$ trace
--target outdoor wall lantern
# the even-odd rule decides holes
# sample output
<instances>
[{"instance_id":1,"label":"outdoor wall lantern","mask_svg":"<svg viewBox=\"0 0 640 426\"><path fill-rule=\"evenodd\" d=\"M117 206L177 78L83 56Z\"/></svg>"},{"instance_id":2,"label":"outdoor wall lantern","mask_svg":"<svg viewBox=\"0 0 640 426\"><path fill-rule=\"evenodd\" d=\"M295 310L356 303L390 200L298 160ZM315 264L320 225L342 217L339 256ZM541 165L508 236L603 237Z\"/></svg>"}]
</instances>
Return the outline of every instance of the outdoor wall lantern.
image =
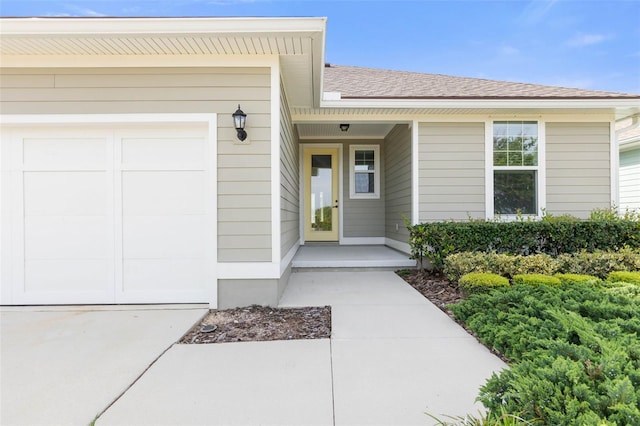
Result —
<instances>
[{"instance_id":1,"label":"outdoor wall lantern","mask_svg":"<svg viewBox=\"0 0 640 426\"><path fill-rule=\"evenodd\" d=\"M246 131L244 130L246 121L246 114L240 109L240 105L238 103L238 108L232 115L234 121L234 125L237 132L237 137L240 141L244 141L247 137Z\"/></svg>"},{"instance_id":2,"label":"outdoor wall lantern","mask_svg":"<svg viewBox=\"0 0 640 426\"><path fill-rule=\"evenodd\" d=\"M349 130L350 124L340 124L339 126L341 131L343 132L347 132Z\"/></svg>"}]
</instances>

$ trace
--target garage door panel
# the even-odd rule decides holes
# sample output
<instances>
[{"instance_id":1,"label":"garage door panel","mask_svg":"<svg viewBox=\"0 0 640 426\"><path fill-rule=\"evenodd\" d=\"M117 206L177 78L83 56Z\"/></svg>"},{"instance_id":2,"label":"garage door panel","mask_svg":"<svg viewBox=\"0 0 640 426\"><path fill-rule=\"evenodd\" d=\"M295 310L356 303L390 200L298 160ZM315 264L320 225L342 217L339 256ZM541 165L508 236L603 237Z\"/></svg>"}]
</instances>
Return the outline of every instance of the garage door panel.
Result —
<instances>
[{"instance_id":1,"label":"garage door panel","mask_svg":"<svg viewBox=\"0 0 640 426\"><path fill-rule=\"evenodd\" d=\"M109 141L105 138L74 138L70 137L65 139L55 138L27 138L23 140L24 167L31 169L35 168L46 169L73 170L104 170L108 155L108 145Z\"/></svg>"},{"instance_id":2,"label":"garage door panel","mask_svg":"<svg viewBox=\"0 0 640 426\"><path fill-rule=\"evenodd\" d=\"M215 292L211 291L212 262L215 263L215 237L209 236L215 213L215 174L208 169L215 164L215 141L209 138L209 126L204 124L134 123L114 124L89 124L11 127L6 138L3 128L2 155L2 220L2 302L12 304L151 303L200 303L215 299Z\"/></svg>"},{"instance_id":3,"label":"garage door panel","mask_svg":"<svg viewBox=\"0 0 640 426\"><path fill-rule=\"evenodd\" d=\"M24 226L25 250L25 259L63 259L67 258L88 259L103 259L109 257L110 244L111 240L107 232L109 223L106 217L92 216L30 216L25 218Z\"/></svg>"},{"instance_id":4,"label":"garage door panel","mask_svg":"<svg viewBox=\"0 0 640 426\"><path fill-rule=\"evenodd\" d=\"M113 261L94 259L51 259L47 260L25 260L25 293L57 293L64 296L71 297L73 292L92 293L107 295L113 292Z\"/></svg>"},{"instance_id":5,"label":"garage door panel","mask_svg":"<svg viewBox=\"0 0 640 426\"><path fill-rule=\"evenodd\" d=\"M182 215L205 214L205 199L203 195L205 190L205 173L201 171L146 171L144 172L123 172L122 179L123 203L123 212L124 216L137 215Z\"/></svg>"},{"instance_id":6,"label":"garage door panel","mask_svg":"<svg viewBox=\"0 0 640 426\"><path fill-rule=\"evenodd\" d=\"M169 168L198 169L203 169L206 167L205 160L205 151L206 147L204 138L182 138L178 137L170 138L149 137L145 138L122 138L122 160L125 167L147 166Z\"/></svg>"},{"instance_id":7,"label":"garage door panel","mask_svg":"<svg viewBox=\"0 0 640 426\"><path fill-rule=\"evenodd\" d=\"M97 216L106 214L108 190L105 172L93 172L24 172L24 215L72 215Z\"/></svg>"},{"instance_id":8,"label":"garage door panel","mask_svg":"<svg viewBox=\"0 0 640 426\"><path fill-rule=\"evenodd\" d=\"M201 216L135 216L124 218L123 229L123 254L125 259L136 258L187 258L202 257L205 249L205 242L203 233L205 218Z\"/></svg>"},{"instance_id":9,"label":"garage door panel","mask_svg":"<svg viewBox=\"0 0 640 426\"><path fill-rule=\"evenodd\" d=\"M184 291L205 291L206 285L204 259L132 259L124 260L123 271L123 291L128 292L136 291L153 292L175 291L178 287Z\"/></svg>"}]
</instances>

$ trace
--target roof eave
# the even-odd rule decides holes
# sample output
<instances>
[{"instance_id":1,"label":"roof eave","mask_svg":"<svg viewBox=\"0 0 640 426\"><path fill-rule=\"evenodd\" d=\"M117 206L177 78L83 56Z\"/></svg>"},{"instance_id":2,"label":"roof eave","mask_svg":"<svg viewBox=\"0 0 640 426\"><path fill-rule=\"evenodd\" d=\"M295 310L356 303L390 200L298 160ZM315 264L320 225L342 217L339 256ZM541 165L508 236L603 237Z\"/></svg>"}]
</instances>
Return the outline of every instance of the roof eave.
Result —
<instances>
[{"instance_id":1,"label":"roof eave","mask_svg":"<svg viewBox=\"0 0 640 426\"><path fill-rule=\"evenodd\" d=\"M528 109L569 108L578 109L582 108L589 109L619 109L632 110L636 113L640 112L640 97L634 98L496 98L484 97L482 98L403 98L374 98L343 98L339 100L325 100L321 101L321 107L332 108L418 108L422 109L435 108L483 108L492 109L501 108Z\"/></svg>"},{"instance_id":2,"label":"roof eave","mask_svg":"<svg viewBox=\"0 0 640 426\"><path fill-rule=\"evenodd\" d=\"M203 18L199 17L169 18L63 18L0 18L2 35L113 35L129 34L133 35L146 34L193 34L253 33L270 32L278 33L297 32L324 32L326 25L326 18L275 18L245 17Z\"/></svg>"}]
</instances>

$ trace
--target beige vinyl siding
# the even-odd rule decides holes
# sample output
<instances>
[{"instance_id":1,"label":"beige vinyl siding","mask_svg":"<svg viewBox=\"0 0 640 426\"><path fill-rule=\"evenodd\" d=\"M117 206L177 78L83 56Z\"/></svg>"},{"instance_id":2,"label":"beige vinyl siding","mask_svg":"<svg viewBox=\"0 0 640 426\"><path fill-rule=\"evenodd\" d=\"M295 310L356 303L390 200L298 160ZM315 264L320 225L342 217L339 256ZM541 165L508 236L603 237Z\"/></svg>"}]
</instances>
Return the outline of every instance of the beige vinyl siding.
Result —
<instances>
[{"instance_id":1,"label":"beige vinyl siding","mask_svg":"<svg viewBox=\"0 0 640 426\"><path fill-rule=\"evenodd\" d=\"M41 69L5 69L0 72L0 87L2 91L0 109L3 114L109 114L138 113L218 113L218 202L219 224L218 261L271 261L270 132L270 68L127 68L75 69L71 68ZM239 104L247 115L247 129L250 145L235 145L236 134L232 124L231 115Z\"/></svg>"},{"instance_id":2,"label":"beige vinyl siding","mask_svg":"<svg viewBox=\"0 0 640 426\"><path fill-rule=\"evenodd\" d=\"M546 123L546 185L547 189L546 212L553 214L569 214L586 219L594 208L608 208L612 200L610 182L610 125L607 121L599 123Z\"/></svg>"},{"instance_id":3,"label":"beige vinyl siding","mask_svg":"<svg viewBox=\"0 0 640 426\"><path fill-rule=\"evenodd\" d=\"M477 218L485 218L485 144L484 137L485 127L484 123L420 123L419 128L419 220L423 222L445 220L465 220L470 217Z\"/></svg>"},{"instance_id":4,"label":"beige vinyl siding","mask_svg":"<svg viewBox=\"0 0 640 426\"><path fill-rule=\"evenodd\" d=\"M281 83L280 98L280 149L281 153L280 176L281 221L281 258L283 258L300 239L300 229L299 216L300 212L299 181L299 143L296 131L291 121L288 103L284 89Z\"/></svg>"},{"instance_id":5,"label":"beige vinyl siding","mask_svg":"<svg viewBox=\"0 0 640 426\"><path fill-rule=\"evenodd\" d=\"M622 210L629 209L640 209L640 148L620 152L620 176L619 180L620 190L620 198L619 203Z\"/></svg>"},{"instance_id":6,"label":"beige vinyl siding","mask_svg":"<svg viewBox=\"0 0 640 426\"><path fill-rule=\"evenodd\" d=\"M386 196L385 217L385 237L402 242L407 243L410 238L404 222L403 217L411 219L411 201L412 175L411 129L406 125L396 125L389 133L385 139L385 173L383 179Z\"/></svg>"},{"instance_id":7,"label":"beige vinyl siding","mask_svg":"<svg viewBox=\"0 0 640 426\"><path fill-rule=\"evenodd\" d=\"M384 154L385 148L382 140L355 140L353 141L346 141L343 145L343 207L343 237L348 238L373 237L384 237L385 208L384 174L385 169ZM349 162L350 162L349 153L351 145L379 145L380 165L380 199L350 199L350 186L351 180Z\"/></svg>"}]
</instances>

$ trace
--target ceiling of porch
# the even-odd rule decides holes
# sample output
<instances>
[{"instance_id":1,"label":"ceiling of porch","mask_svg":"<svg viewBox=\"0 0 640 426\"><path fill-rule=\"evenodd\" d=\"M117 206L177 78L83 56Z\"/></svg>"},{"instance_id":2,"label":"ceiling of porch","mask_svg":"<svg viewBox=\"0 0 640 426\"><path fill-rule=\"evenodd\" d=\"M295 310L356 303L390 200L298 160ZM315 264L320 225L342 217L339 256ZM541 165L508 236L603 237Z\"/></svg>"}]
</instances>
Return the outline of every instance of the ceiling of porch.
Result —
<instances>
[{"instance_id":1,"label":"ceiling of porch","mask_svg":"<svg viewBox=\"0 0 640 426\"><path fill-rule=\"evenodd\" d=\"M355 123L345 120L345 121L325 123L301 123L297 124L299 139L383 139L397 123L382 122L372 123ZM348 131L342 131L339 124L349 124Z\"/></svg>"}]
</instances>

